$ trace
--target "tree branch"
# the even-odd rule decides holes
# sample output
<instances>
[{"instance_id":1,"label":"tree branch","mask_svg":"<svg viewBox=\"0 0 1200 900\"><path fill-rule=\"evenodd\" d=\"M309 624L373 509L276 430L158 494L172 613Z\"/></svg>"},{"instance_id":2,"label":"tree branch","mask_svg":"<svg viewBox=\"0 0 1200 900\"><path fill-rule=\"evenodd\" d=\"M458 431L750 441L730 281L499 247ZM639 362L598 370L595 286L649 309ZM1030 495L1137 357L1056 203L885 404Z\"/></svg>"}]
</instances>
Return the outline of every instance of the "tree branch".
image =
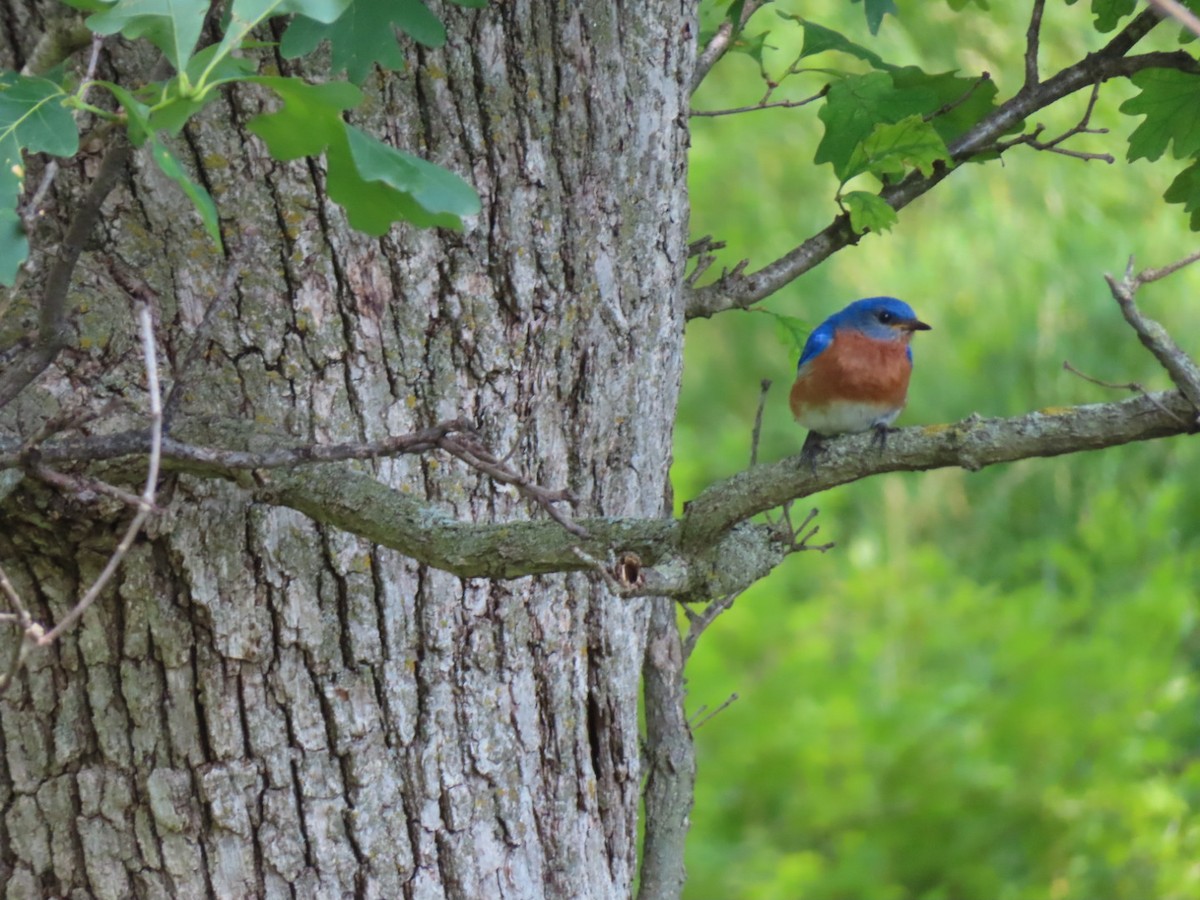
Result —
<instances>
[{"instance_id":1,"label":"tree branch","mask_svg":"<svg viewBox=\"0 0 1200 900\"><path fill-rule=\"evenodd\" d=\"M1200 259L1199 252L1177 263L1155 270L1147 270L1137 275L1133 273L1134 259L1130 258L1124 278L1119 282L1107 273L1105 278L1127 322L1136 332L1141 342L1155 357L1167 372L1178 389L1190 402L1193 408L1189 421L1200 424L1200 368L1175 342L1164 327L1142 313L1134 300L1135 291L1142 285L1163 278L1175 271Z\"/></svg>"},{"instance_id":2,"label":"tree branch","mask_svg":"<svg viewBox=\"0 0 1200 900\"><path fill-rule=\"evenodd\" d=\"M690 84L690 92L694 93L713 66L722 58L754 12L763 4L765 0L745 0L737 27L727 19L721 25L697 57Z\"/></svg>"},{"instance_id":3,"label":"tree branch","mask_svg":"<svg viewBox=\"0 0 1200 900\"><path fill-rule=\"evenodd\" d=\"M915 171L898 184L884 188L878 195L898 211L931 189L965 161L996 149L1003 136L1036 112L1081 89L1115 77L1126 77L1148 68L1171 68L1200 74L1200 63L1184 51L1148 53L1130 57L1125 54L1160 21L1158 11L1148 9L1136 17L1102 49L1089 55L1045 81L1026 86L949 146L952 166L938 165L929 177ZM687 318L708 317L724 310L745 308L775 292L844 247L858 242L861 237L851 228L848 214L838 215L831 224L777 260L748 275L737 269L711 284L688 291Z\"/></svg>"},{"instance_id":4,"label":"tree branch","mask_svg":"<svg viewBox=\"0 0 1200 900\"><path fill-rule=\"evenodd\" d=\"M247 468L255 456L245 450L203 451L166 439L163 443L163 469L235 481L259 500L295 509L322 523L338 527L460 577L512 578L592 568L579 551L596 560L623 553L636 554L644 568L645 583L622 593L629 595L666 595L693 601L722 596L746 588L799 548L787 523L759 524L746 521L759 513L849 482L886 472L917 471L953 466L974 470L998 463L1091 450L1191 432L1196 410L1178 391L1169 391L1108 403L1048 409L1010 418L984 419L974 415L958 423L902 429L889 436L886 450L878 451L867 434L829 440L817 471L799 454L771 464L762 464L709 487L686 507L682 519L581 519L585 539L548 520L482 524L460 522L433 504L379 483L372 474L330 461L275 469ZM145 454L149 437L143 432L48 443L38 450L44 463L59 463ZM278 447L270 453L322 458L333 455L323 448ZM0 453L0 467L20 465L13 452ZM279 445L280 437L258 434L257 443Z\"/></svg>"},{"instance_id":5,"label":"tree branch","mask_svg":"<svg viewBox=\"0 0 1200 900\"><path fill-rule=\"evenodd\" d=\"M51 268L40 301L39 330L31 345L0 374L0 408L4 407L22 390L48 367L66 343L67 296L75 266L86 242L99 218L102 204L123 173L132 153L132 147L123 136L116 136L116 142L104 156L97 174L73 219Z\"/></svg>"},{"instance_id":6,"label":"tree branch","mask_svg":"<svg viewBox=\"0 0 1200 900\"><path fill-rule=\"evenodd\" d=\"M683 549L708 546L727 528L791 499L806 497L836 486L885 472L918 471L954 466L973 471L999 463L1092 450L1190 432L1180 420L1193 421L1195 414L1186 398L1173 391L1108 403L1052 408L1012 418L988 419L973 416L954 424L906 428L889 435L885 452L877 452L869 434L847 436L828 442L817 471L800 455L745 471L705 490L685 508L680 538Z\"/></svg>"}]
</instances>

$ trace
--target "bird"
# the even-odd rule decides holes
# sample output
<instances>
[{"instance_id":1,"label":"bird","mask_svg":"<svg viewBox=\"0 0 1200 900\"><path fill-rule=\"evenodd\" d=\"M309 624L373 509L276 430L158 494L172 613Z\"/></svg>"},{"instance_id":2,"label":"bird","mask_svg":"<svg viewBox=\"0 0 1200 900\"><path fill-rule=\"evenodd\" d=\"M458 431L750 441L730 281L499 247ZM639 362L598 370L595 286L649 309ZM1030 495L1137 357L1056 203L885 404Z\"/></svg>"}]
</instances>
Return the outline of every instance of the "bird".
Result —
<instances>
[{"instance_id":1,"label":"bird","mask_svg":"<svg viewBox=\"0 0 1200 900\"><path fill-rule=\"evenodd\" d=\"M905 406L913 361L911 341L915 331L932 330L907 303L887 296L857 300L825 320L808 337L797 365L797 376L790 393L790 408L797 422L811 432L801 453L811 459L826 437L874 430L882 450L890 427Z\"/></svg>"}]
</instances>

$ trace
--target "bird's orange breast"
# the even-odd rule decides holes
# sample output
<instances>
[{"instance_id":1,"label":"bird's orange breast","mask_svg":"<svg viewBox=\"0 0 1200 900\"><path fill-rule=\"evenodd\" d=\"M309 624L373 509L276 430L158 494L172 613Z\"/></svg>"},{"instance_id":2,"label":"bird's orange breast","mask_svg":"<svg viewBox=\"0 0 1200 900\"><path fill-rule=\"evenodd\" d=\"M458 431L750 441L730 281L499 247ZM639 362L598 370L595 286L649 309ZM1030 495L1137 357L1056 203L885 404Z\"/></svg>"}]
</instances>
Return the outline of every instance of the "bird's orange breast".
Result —
<instances>
[{"instance_id":1,"label":"bird's orange breast","mask_svg":"<svg viewBox=\"0 0 1200 900\"><path fill-rule=\"evenodd\" d=\"M829 346L802 367L791 390L790 403L793 413L799 417L805 408L826 406L836 402L867 404L898 409L904 405L913 364L907 354L908 340L883 341L871 339L854 330L838 330Z\"/></svg>"}]
</instances>

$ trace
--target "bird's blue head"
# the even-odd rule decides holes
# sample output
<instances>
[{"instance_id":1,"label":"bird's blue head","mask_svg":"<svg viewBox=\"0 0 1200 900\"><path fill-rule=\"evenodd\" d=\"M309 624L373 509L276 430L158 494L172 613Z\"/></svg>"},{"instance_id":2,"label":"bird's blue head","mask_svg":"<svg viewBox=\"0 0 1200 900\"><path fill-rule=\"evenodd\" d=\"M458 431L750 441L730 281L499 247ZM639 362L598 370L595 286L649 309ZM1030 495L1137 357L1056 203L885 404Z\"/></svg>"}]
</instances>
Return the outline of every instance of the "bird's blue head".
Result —
<instances>
[{"instance_id":1,"label":"bird's blue head","mask_svg":"<svg viewBox=\"0 0 1200 900\"><path fill-rule=\"evenodd\" d=\"M835 331L842 328L855 329L876 340L899 340L909 338L915 330L930 330L931 326L919 320L911 306L893 297L874 297L856 301L830 318L829 323Z\"/></svg>"}]
</instances>

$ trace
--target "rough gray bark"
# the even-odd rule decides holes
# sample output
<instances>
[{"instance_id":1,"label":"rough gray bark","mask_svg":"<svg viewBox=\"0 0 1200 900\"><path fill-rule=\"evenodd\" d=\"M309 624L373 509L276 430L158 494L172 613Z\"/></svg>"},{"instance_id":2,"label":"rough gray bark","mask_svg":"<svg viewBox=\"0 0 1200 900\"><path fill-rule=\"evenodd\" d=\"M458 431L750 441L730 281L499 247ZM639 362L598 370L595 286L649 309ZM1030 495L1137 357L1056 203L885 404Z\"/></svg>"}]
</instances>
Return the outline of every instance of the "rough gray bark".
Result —
<instances>
[{"instance_id":1,"label":"rough gray bark","mask_svg":"<svg viewBox=\"0 0 1200 900\"><path fill-rule=\"evenodd\" d=\"M646 601L621 599L583 572L501 581L456 578L217 480L177 473L163 487L164 513L127 559L116 586L52 652L36 654L0 704L0 872L8 897L627 897L634 879L640 774L637 697L647 623ZM217 199L230 248L255 231L254 255L186 375L179 417L239 416L308 440L369 440L465 415L490 444L540 483L570 488L584 516L654 517L661 514L681 360L683 312L679 289L686 254L685 99L695 36L688 3L558 4L533 0L474 11L443 8L450 41L440 52L411 52L408 72L371 81L363 128L463 173L480 190L484 212L460 235L398 227L380 241L353 232L325 197L318 163L274 164L244 126L266 101L249 89L210 106L177 146ZM7 434L27 434L50 414L120 401L100 430L136 426L144 401L127 299L109 275L109 259L136 270L160 296L160 341L169 385L224 278L224 266L172 184L136 155L127 182L108 199L101 232L77 268L67 351L0 418ZM41 620L56 621L104 563L127 513L114 505L74 501L25 480L0 505L0 561ZM434 455L356 465L388 485L436 503L463 521L504 523L539 516L508 488ZM0 35L0 64L20 68L56 4L10 5ZM88 174L87 160L76 177L61 177L42 241L55 241ZM110 76L146 72L146 60L114 41ZM0 332L17 335L37 313L20 293Z\"/></svg>"}]
</instances>

